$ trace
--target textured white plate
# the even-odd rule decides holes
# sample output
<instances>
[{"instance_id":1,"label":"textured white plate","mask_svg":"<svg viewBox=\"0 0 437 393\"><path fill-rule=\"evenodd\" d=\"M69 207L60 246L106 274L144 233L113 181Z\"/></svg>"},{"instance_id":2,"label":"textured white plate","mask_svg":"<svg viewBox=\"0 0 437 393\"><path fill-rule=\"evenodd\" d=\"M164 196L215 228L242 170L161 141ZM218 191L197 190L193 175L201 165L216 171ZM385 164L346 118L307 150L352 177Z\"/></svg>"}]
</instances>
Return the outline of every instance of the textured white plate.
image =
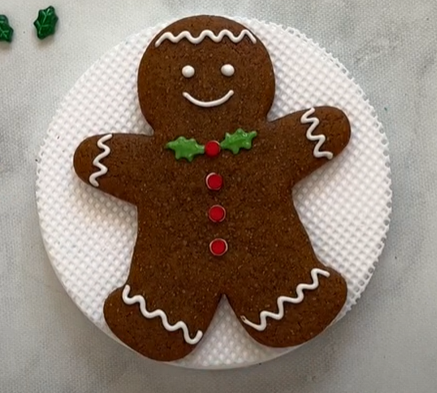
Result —
<instances>
[{"instance_id":1,"label":"textured white plate","mask_svg":"<svg viewBox=\"0 0 437 393\"><path fill-rule=\"evenodd\" d=\"M110 292L123 284L127 276L137 228L135 208L100 192L80 182L72 168L73 153L80 142L90 135L109 132L152 133L141 114L136 97L136 75L140 59L150 40L165 25L160 25L130 37L101 58L82 76L63 101L49 128L47 137L41 150L37 182L37 200L42 234L50 260L65 289L84 314L98 327L112 336L103 318L103 303ZM297 186L293 193L295 204L320 260L340 272L348 281L348 299L340 318L356 303L371 277L376 262L382 250L388 228L391 205L390 173L387 141L374 112L361 90L353 81L344 67L324 50L296 30L254 20L237 19L256 33L269 50L276 72L277 86L275 102L270 115L272 119L291 112L318 105L337 106L346 112L352 124L352 138L344 153ZM175 364L193 368L224 368L244 366L269 360L291 350L263 347L252 340L238 323L227 302L223 299L210 327L201 343L192 354Z\"/></svg>"}]
</instances>

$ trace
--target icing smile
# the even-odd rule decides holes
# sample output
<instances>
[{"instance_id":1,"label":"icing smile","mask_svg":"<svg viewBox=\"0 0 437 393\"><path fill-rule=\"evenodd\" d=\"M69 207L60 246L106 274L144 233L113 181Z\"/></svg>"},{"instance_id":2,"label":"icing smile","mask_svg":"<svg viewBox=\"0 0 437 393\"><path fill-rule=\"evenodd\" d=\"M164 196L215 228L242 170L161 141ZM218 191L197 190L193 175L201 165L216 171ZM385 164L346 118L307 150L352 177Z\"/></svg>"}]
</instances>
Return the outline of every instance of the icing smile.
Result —
<instances>
[{"instance_id":1,"label":"icing smile","mask_svg":"<svg viewBox=\"0 0 437 393\"><path fill-rule=\"evenodd\" d=\"M227 94L220 98L216 100L210 101L202 101L198 100L186 92L183 92L183 95L188 101L197 106L207 108L219 106L225 103L234 95L234 91L233 90L229 90Z\"/></svg>"}]
</instances>

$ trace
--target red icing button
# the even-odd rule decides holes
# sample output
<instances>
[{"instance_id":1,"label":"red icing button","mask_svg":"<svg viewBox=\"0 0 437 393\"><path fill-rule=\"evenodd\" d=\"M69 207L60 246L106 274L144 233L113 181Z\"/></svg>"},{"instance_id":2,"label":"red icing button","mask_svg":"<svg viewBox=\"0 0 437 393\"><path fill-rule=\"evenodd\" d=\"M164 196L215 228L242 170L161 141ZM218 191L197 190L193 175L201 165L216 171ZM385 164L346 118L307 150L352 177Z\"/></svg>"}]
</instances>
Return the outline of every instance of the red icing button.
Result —
<instances>
[{"instance_id":1,"label":"red icing button","mask_svg":"<svg viewBox=\"0 0 437 393\"><path fill-rule=\"evenodd\" d=\"M220 222L224 221L224 220L226 216L226 212L224 208L222 206L218 205L214 205L209 209L209 213L208 213L210 220L217 223Z\"/></svg>"},{"instance_id":2,"label":"red icing button","mask_svg":"<svg viewBox=\"0 0 437 393\"><path fill-rule=\"evenodd\" d=\"M228 245L226 241L223 239L218 238L220 239L215 239L211 242L209 246L211 253L215 256L222 256L226 253L228 249Z\"/></svg>"},{"instance_id":3,"label":"red icing button","mask_svg":"<svg viewBox=\"0 0 437 393\"><path fill-rule=\"evenodd\" d=\"M205 148L205 154L209 157L214 157L218 156L221 150L220 144L216 141L210 141L206 143Z\"/></svg>"},{"instance_id":4,"label":"red icing button","mask_svg":"<svg viewBox=\"0 0 437 393\"><path fill-rule=\"evenodd\" d=\"M221 189L223 185L223 179L221 175L215 173L211 173L207 175L206 180L206 184L208 188L208 189L212 190L217 191Z\"/></svg>"}]
</instances>

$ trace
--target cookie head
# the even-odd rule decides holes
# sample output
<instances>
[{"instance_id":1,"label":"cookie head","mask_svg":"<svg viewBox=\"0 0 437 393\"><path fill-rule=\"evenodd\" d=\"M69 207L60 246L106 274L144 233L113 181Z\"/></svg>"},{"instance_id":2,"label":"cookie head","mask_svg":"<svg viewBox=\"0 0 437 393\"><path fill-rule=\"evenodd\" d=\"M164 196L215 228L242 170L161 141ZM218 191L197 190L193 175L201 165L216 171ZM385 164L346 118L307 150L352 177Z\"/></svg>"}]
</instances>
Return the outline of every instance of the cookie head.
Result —
<instances>
[{"instance_id":1,"label":"cookie head","mask_svg":"<svg viewBox=\"0 0 437 393\"><path fill-rule=\"evenodd\" d=\"M256 121L266 119L274 98L275 82L272 64L268 52L258 37L243 25L225 18L208 16L196 16L178 21L162 30L150 43L141 61L138 76L138 93L140 105L145 118L155 130L155 134L164 133L166 137L177 136L183 130L185 136L194 136L200 140L222 136L223 132L247 125L253 125ZM218 131L221 135L213 135Z\"/></svg>"}]
</instances>

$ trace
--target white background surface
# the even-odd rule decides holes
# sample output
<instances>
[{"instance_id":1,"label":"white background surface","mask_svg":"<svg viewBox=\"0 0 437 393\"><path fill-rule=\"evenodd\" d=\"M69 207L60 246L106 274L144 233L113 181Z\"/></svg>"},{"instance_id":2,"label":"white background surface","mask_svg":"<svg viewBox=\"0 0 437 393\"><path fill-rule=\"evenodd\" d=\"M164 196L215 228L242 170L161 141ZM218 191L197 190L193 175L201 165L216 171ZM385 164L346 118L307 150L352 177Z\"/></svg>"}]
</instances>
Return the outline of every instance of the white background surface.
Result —
<instances>
[{"instance_id":1,"label":"white background surface","mask_svg":"<svg viewBox=\"0 0 437 393\"><path fill-rule=\"evenodd\" d=\"M13 45L0 45L0 230L0 392L7 392L244 392L434 392L437 388L437 264L436 260L437 186L436 166L437 126L437 4L433 0L412 2L406 0L368 1L309 0L256 2L207 1L203 2L155 1L53 1L60 17L58 35L42 43L35 38L32 24L38 9L49 5L33 0L1 0L0 13L7 14L15 30ZM375 107L389 139L392 164L394 198L392 221L388 242L375 274L358 305L323 337L290 354L271 362L244 370L222 371L189 371L151 362L129 351L99 332L79 311L63 290L51 268L41 240L35 202L35 160L49 123L60 101L77 79L98 57L130 34L167 19L200 12L248 16L294 26L318 42L342 61L362 87Z\"/></svg>"}]
</instances>

